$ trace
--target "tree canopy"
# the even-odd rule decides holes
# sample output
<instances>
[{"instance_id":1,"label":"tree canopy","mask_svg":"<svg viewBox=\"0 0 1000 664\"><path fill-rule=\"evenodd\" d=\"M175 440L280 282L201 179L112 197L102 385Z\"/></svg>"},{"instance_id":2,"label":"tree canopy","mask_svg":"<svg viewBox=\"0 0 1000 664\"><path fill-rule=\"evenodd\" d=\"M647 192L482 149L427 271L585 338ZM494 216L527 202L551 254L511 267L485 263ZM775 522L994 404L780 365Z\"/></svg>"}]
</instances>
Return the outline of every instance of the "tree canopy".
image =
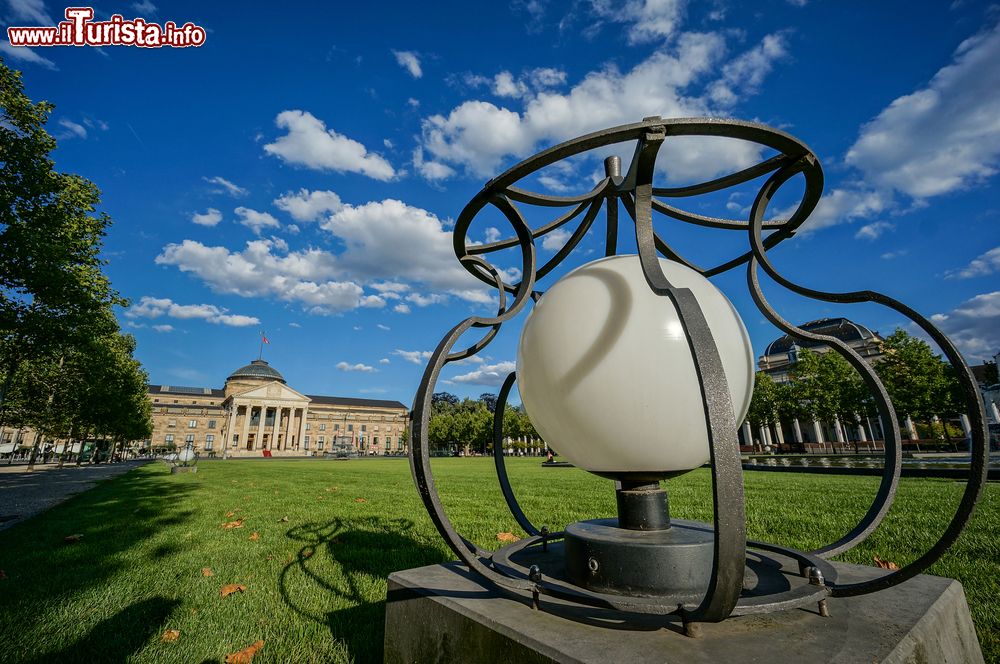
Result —
<instances>
[{"instance_id":1,"label":"tree canopy","mask_svg":"<svg viewBox=\"0 0 1000 664\"><path fill-rule=\"evenodd\" d=\"M25 95L20 73L9 68L0 59L0 257L0 400L0 427L7 422L33 428L44 436L77 438L89 432L127 441L148 437L151 425L145 374L134 357L135 339L121 333L112 308L129 304L111 286L100 254L111 219L99 210L100 192L93 183L78 175L58 172L51 156L57 142L45 129L53 106L46 102L34 103Z\"/></svg>"}]
</instances>

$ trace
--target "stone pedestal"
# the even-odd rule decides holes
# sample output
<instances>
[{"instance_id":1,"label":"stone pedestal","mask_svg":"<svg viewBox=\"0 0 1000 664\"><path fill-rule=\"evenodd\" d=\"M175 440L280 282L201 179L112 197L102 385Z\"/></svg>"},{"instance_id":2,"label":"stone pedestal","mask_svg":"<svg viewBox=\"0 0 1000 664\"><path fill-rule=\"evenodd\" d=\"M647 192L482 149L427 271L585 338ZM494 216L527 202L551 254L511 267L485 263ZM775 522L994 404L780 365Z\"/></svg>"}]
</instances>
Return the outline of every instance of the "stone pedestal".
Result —
<instances>
[{"instance_id":1,"label":"stone pedestal","mask_svg":"<svg viewBox=\"0 0 1000 664\"><path fill-rule=\"evenodd\" d=\"M197 473L198 469L197 466L171 466L171 474L186 473Z\"/></svg>"},{"instance_id":2,"label":"stone pedestal","mask_svg":"<svg viewBox=\"0 0 1000 664\"><path fill-rule=\"evenodd\" d=\"M628 616L613 611L572 607L560 601L542 596L543 611L531 609L529 601L508 597L483 584L457 563L400 571L389 576L385 636L385 662L392 663L564 662L569 663L734 663L743 662L822 663L975 663L983 660L961 584L951 579L922 575L886 591L861 597L828 599L830 617L820 617L814 608L730 619L721 623L703 625L701 638L684 637L679 618ZM837 563L840 583L877 577L881 570Z\"/></svg>"}]
</instances>

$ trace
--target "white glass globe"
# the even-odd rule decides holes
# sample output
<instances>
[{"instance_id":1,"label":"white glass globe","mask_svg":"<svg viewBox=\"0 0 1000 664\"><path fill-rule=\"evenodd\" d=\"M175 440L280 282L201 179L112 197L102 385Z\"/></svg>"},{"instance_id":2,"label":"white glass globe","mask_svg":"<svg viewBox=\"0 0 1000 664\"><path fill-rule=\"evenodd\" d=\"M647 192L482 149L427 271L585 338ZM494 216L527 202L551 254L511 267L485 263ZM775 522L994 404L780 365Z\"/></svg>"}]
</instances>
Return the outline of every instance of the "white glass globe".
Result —
<instances>
[{"instance_id":1,"label":"white glass globe","mask_svg":"<svg viewBox=\"0 0 1000 664\"><path fill-rule=\"evenodd\" d=\"M606 257L579 267L560 279L540 298L525 323L517 351L518 388L527 414L544 440L575 466L604 476L665 477L699 467L710 459L704 407L691 350L671 299L654 294L644 278L638 255ZM742 422L749 407L754 380L753 353L748 334L735 309L723 293L697 272L676 262L659 259L664 273L673 286L690 289L700 304L718 348L726 374L737 423Z\"/></svg>"},{"instance_id":2,"label":"white glass globe","mask_svg":"<svg viewBox=\"0 0 1000 664\"><path fill-rule=\"evenodd\" d=\"M182 465L188 465L196 459L196 453L191 447L187 447L180 451L177 456L177 462Z\"/></svg>"}]
</instances>

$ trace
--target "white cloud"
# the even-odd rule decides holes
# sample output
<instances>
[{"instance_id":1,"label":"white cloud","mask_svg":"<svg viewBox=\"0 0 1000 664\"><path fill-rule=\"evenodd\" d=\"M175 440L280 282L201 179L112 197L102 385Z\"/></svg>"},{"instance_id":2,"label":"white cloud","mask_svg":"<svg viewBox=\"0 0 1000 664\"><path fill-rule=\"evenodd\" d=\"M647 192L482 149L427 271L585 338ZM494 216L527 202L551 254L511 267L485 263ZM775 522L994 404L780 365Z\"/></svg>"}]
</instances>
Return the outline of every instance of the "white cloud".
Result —
<instances>
[{"instance_id":1,"label":"white cloud","mask_svg":"<svg viewBox=\"0 0 1000 664\"><path fill-rule=\"evenodd\" d=\"M510 372L515 371L516 364L510 360L491 365L483 364L480 368L465 374L456 376L451 380L458 383L492 386L500 386Z\"/></svg>"},{"instance_id":2,"label":"white cloud","mask_svg":"<svg viewBox=\"0 0 1000 664\"><path fill-rule=\"evenodd\" d=\"M293 322L289 323L289 326L295 328L300 328L303 326L302 325L296 322Z\"/></svg>"},{"instance_id":3,"label":"white cloud","mask_svg":"<svg viewBox=\"0 0 1000 664\"><path fill-rule=\"evenodd\" d=\"M455 170L447 165L433 160L425 160L422 147L416 147L413 152L413 164L415 169L421 176L430 181L435 181L447 179L455 174Z\"/></svg>"},{"instance_id":4,"label":"white cloud","mask_svg":"<svg viewBox=\"0 0 1000 664\"><path fill-rule=\"evenodd\" d=\"M833 189L822 197L814 210L800 228L800 233L811 232L834 225L870 217L885 211L892 207L891 193L856 188L850 185L844 188ZM775 218L785 218L795 210L792 208L775 213Z\"/></svg>"},{"instance_id":5,"label":"white cloud","mask_svg":"<svg viewBox=\"0 0 1000 664\"><path fill-rule=\"evenodd\" d=\"M392 329L390 327L383 324L377 324L377 328L384 331L388 331Z\"/></svg>"},{"instance_id":6,"label":"white cloud","mask_svg":"<svg viewBox=\"0 0 1000 664\"><path fill-rule=\"evenodd\" d=\"M884 221L876 221L861 227L855 234L855 239L875 240L887 231L893 230L896 227L892 223Z\"/></svg>"},{"instance_id":7,"label":"white cloud","mask_svg":"<svg viewBox=\"0 0 1000 664\"><path fill-rule=\"evenodd\" d=\"M496 96L518 98L528 93L528 86L523 82L515 79L513 75L508 71L503 71L495 76L493 83L493 91Z\"/></svg>"},{"instance_id":8,"label":"white cloud","mask_svg":"<svg viewBox=\"0 0 1000 664\"><path fill-rule=\"evenodd\" d=\"M422 289L411 301L423 304L443 302L448 295L477 303L493 302L492 290L467 273L454 258L451 234L437 217L425 210L390 199L357 206L345 205L322 222L321 229L330 233L343 248L339 253L313 248L291 251L283 240L275 238L250 241L242 251L234 251L222 246L207 246L191 239L166 246L156 260L158 264L175 266L198 277L215 291L251 297L272 296L287 301L302 303L312 313L329 314L361 307L385 307L390 300L402 300L416 284ZM260 221L257 215L267 214L243 209L243 218ZM507 281L521 277L516 269L504 270ZM265 220L256 229L278 224L272 217L273 224ZM409 306L393 308L398 313L409 313ZM376 294L364 294L369 288Z\"/></svg>"},{"instance_id":9,"label":"white cloud","mask_svg":"<svg viewBox=\"0 0 1000 664\"><path fill-rule=\"evenodd\" d=\"M859 137L846 156L846 163L859 168L870 182L900 191L918 200L969 187L995 174L1000 156L1000 66L1000 23L990 29L964 41L957 49L952 62L938 71L925 87L895 100L861 130Z\"/></svg>"},{"instance_id":10,"label":"white cloud","mask_svg":"<svg viewBox=\"0 0 1000 664\"><path fill-rule=\"evenodd\" d=\"M153 319L165 316L178 319L200 319L210 323L236 327L243 327L260 324L260 320L256 317L232 314L228 314L226 309L209 304L189 305L182 305L174 302L168 298L155 298L151 296L143 296L138 303L133 305L125 311L125 316L131 319L142 318Z\"/></svg>"},{"instance_id":11,"label":"white cloud","mask_svg":"<svg viewBox=\"0 0 1000 664\"><path fill-rule=\"evenodd\" d=\"M239 218L238 223L251 229L255 234L260 235L262 229L280 227L280 224L276 218L267 212L262 212L243 206L235 208L234 212Z\"/></svg>"},{"instance_id":12,"label":"white cloud","mask_svg":"<svg viewBox=\"0 0 1000 664\"><path fill-rule=\"evenodd\" d=\"M46 10L44 0L8 0L8 6L11 13L9 17L12 25L39 26L54 26L56 22L49 14ZM15 20L24 23L14 23Z\"/></svg>"},{"instance_id":13,"label":"white cloud","mask_svg":"<svg viewBox=\"0 0 1000 664\"><path fill-rule=\"evenodd\" d=\"M946 278L957 278L961 279L978 277L992 274L1000 271L1000 247L996 247L984 253L972 261L965 267L959 270L953 270L946 273Z\"/></svg>"},{"instance_id":14,"label":"white cloud","mask_svg":"<svg viewBox=\"0 0 1000 664\"><path fill-rule=\"evenodd\" d=\"M167 245L155 260L157 264L177 266L180 270L197 276L214 291L249 297L275 297L282 300L301 303L311 313L328 314L358 308L364 295L363 287L350 281L338 281L333 278L336 272L334 256L322 250L308 249L281 255L274 253L274 244L268 239L249 241L243 251L233 252L224 247L210 247L192 240Z\"/></svg>"},{"instance_id":15,"label":"white cloud","mask_svg":"<svg viewBox=\"0 0 1000 664\"><path fill-rule=\"evenodd\" d=\"M242 197L251 193L246 189L237 185L230 181L220 176L215 176L211 177L203 176L203 180L210 184L218 185L220 189L213 190L213 193L222 194L227 194L233 197Z\"/></svg>"},{"instance_id":16,"label":"white cloud","mask_svg":"<svg viewBox=\"0 0 1000 664\"><path fill-rule=\"evenodd\" d=\"M220 211L214 208L209 208L203 213L196 212L192 214L191 221L196 224L209 227L213 227L220 223L223 217Z\"/></svg>"},{"instance_id":17,"label":"white cloud","mask_svg":"<svg viewBox=\"0 0 1000 664\"><path fill-rule=\"evenodd\" d=\"M433 293L428 295L424 295L420 293L412 293L406 296L406 300L420 307L425 307L434 304L444 302L447 298L438 294Z\"/></svg>"},{"instance_id":18,"label":"white cloud","mask_svg":"<svg viewBox=\"0 0 1000 664\"><path fill-rule=\"evenodd\" d=\"M936 314L931 319L942 331L946 333L959 348L968 360L989 360L1000 348L1000 290L978 295L968 300L947 314Z\"/></svg>"},{"instance_id":19,"label":"white cloud","mask_svg":"<svg viewBox=\"0 0 1000 664\"><path fill-rule=\"evenodd\" d=\"M68 130L68 134L64 134L63 137L75 136L79 138L86 139L88 134L86 128L82 125L64 118L58 121L59 125Z\"/></svg>"},{"instance_id":20,"label":"white cloud","mask_svg":"<svg viewBox=\"0 0 1000 664\"><path fill-rule=\"evenodd\" d=\"M438 162L461 166L477 177L495 174L506 158L527 156L542 143L553 143L609 126L633 122L646 116L683 117L726 114L727 104L711 106L697 84L713 85L713 76L725 66L726 41L719 33L686 33L678 36L670 48L659 50L624 74L612 66L591 72L567 92L533 91L524 95L521 113L483 100L468 100L446 114L429 116L422 121L422 147ZM670 180L706 178L754 164L763 151L749 142L720 138L684 138L670 138L671 149L665 150L661 163ZM746 57L760 68L784 52L782 34L770 35ZM732 91L730 102L747 91L743 85Z\"/></svg>"},{"instance_id":21,"label":"white cloud","mask_svg":"<svg viewBox=\"0 0 1000 664\"><path fill-rule=\"evenodd\" d=\"M390 364L390 360L387 358L381 358L379 361L380 364Z\"/></svg>"},{"instance_id":22,"label":"white cloud","mask_svg":"<svg viewBox=\"0 0 1000 664\"><path fill-rule=\"evenodd\" d=\"M308 112L297 110L286 110L277 115L275 122L278 129L285 129L288 133L265 145L264 150L269 154L279 157L288 163L318 170L328 170L360 173L377 180L387 181L395 177L396 172L389 162L378 154L369 152L363 144L327 128L323 122Z\"/></svg>"},{"instance_id":23,"label":"white cloud","mask_svg":"<svg viewBox=\"0 0 1000 664\"><path fill-rule=\"evenodd\" d=\"M420 105L420 101L415 98L411 97L407 99L407 103L410 107L414 108L418 108Z\"/></svg>"},{"instance_id":24,"label":"white cloud","mask_svg":"<svg viewBox=\"0 0 1000 664\"><path fill-rule=\"evenodd\" d=\"M722 78L710 87L709 94L715 102L727 105L735 103L740 97L756 93L764 79L771 71L775 62L786 55L786 48L784 36L780 34L772 34L764 37L760 44L727 63L722 67Z\"/></svg>"},{"instance_id":25,"label":"white cloud","mask_svg":"<svg viewBox=\"0 0 1000 664\"><path fill-rule=\"evenodd\" d=\"M411 313L411 308L406 303L401 303L394 306L393 309L394 312L402 314L407 314Z\"/></svg>"},{"instance_id":26,"label":"white cloud","mask_svg":"<svg viewBox=\"0 0 1000 664\"><path fill-rule=\"evenodd\" d=\"M31 64L36 64L52 70L59 70L54 62L40 55L35 51L27 47L16 47L11 45L6 39L0 41L0 54L12 59Z\"/></svg>"},{"instance_id":27,"label":"white cloud","mask_svg":"<svg viewBox=\"0 0 1000 664\"><path fill-rule=\"evenodd\" d=\"M542 238L542 247L547 250L552 251L557 251L562 248L572 235L569 231L560 228L549 232Z\"/></svg>"},{"instance_id":28,"label":"white cloud","mask_svg":"<svg viewBox=\"0 0 1000 664\"><path fill-rule=\"evenodd\" d=\"M422 74L421 64L417 53L412 51L398 51L394 50L392 51L398 64L409 72L412 77L416 79L421 78Z\"/></svg>"},{"instance_id":29,"label":"white cloud","mask_svg":"<svg viewBox=\"0 0 1000 664\"><path fill-rule=\"evenodd\" d=\"M174 327L168 324L161 324L152 326L152 329L158 332L165 333L172 332L174 329Z\"/></svg>"},{"instance_id":30,"label":"white cloud","mask_svg":"<svg viewBox=\"0 0 1000 664\"><path fill-rule=\"evenodd\" d=\"M325 215L340 210L343 206L341 199L335 192L327 190L319 190L311 191L303 188L296 192L288 192L273 201L275 206L291 215L296 221L309 222L316 221Z\"/></svg>"},{"instance_id":31,"label":"white cloud","mask_svg":"<svg viewBox=\"0 0 1000 664\"><path fill-rule=\"evenodd\" d=\"M630 44L636 44L664 40L672 36L678 29L683 16L684 0L629 0L623 3L610 0L591 0L593 10L600 17L606 20L631 24L627 28L627 39Z\"/></svg>"},{"instance_id":32,"label":"white cloud","mask_svg":"<svg viewBox=\"0 0 1000 664\"><path fill-rule=\"evenodd\" d=\"M885 260L891 260L897 258L902 257L908 254L910 252L906 249L899 249L881 254L881 258Z\"/></svg>"},{"instance_id":33,"label":"white cloud","mask_svg":"<svg viewBox=\"0 0 1000 664\"><path fill-rule=\"evenodd\" d=\"M424 361L430 358L432 354L430 351L408 351L397 349L392 352L392 354L400 357L404 360L411 363L420 365L424 363Z\"/></svg>"},{"instance_id":34,"label":"white cloud","mask_svg":"<svg viewBox=\"0 0 1000 664\"><path fill-rule=\"evenodd\" d=\"M341 361L335 366L338 370L346 372L355 372L372 373L378 371L373 367L362 363L350 364L347 362Z\"/></svg>"}]
</instances>

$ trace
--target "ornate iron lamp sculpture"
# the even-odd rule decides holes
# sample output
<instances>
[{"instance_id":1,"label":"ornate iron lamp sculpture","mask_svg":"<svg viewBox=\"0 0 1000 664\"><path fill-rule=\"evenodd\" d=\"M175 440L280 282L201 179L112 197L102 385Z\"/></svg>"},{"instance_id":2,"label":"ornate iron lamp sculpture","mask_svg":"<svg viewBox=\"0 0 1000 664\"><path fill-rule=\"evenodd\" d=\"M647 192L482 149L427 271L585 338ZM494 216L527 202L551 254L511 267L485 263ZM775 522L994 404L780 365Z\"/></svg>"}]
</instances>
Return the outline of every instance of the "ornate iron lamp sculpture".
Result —
<instances>
[{"instance_id":1,"label":"ornate iron lamp sculpture","mask_svg":"<svg viewBox=\"0 0 1000 664\"><path fill-rule=\"evenodd\" d=\"M692 634L698 622L717 622L731 616L784 610L817 603L825 615L827 597L862 595L890 587L921 573L946 551L968 521L987 477L986 419L974 378L954 345L925 318L898 301L872 291L833 293L803 287L782 276L769 261L767 250L793 235L819 202L824 178L816 156L802 143L783 132L759 124L715 119L663 119L655 117L567 141L525 160L488 183L465 207L454 226L454 248L459 261L468 272L496 289L499 308L496 317L468 317L447 333L431 356L414 402L410 459L416 486L439 532L470 571L507 593L532 597L537 608L542 594L583 605L647 614L680 614ZM731 304L706 278L745 265L751 298L770 321L794 338L824 343L843 356L860 374L874 396L886 435L884 472L874 502L857 526L834 542L810 552L746 539L743 486L737 427L746 414L752 389L753 357L746 331ZM968 405L972 431L971 473L957 512L938 542L911 564L874 580L838 584L836 569L826 560L859 544L880 524L892 504L901 470L900 431L890 399L874 371L850 346L836 338L804 331L785 320L767 303L758 281L760 269L781 286L812 299L841 303L875 302L910 318L936 342L956 371ZM493 341L501 325L534 303L519 342L516 373L509 374L499 394L493 433L495 462L501 489L512 514L529 537L495 551L485 551L455 532L436 491L429 461L428 437L431 397L443 366L476 354ZM528 414L543 438L577 465L616 482L618 518L573 523L561 534L537 528L520 509L508 480L501 447L504 406L516 379ZM703 183L674 189L653 186L655 156L670 136L722 137L752 142L778 153L751 168ZM598 148L635 140L635 154L623 176L617 156L605 160L606 177L584 196L551 196L526 191L517 184L546 165ZM653 228L653 212L685 223L747 233L748 250L708 269L685 261ZM714 524L672 521L659 480L697 467L712 463ZM708 217L675 207L666 201L715 192L766 176L746 221ZM592 226L603 206L606 214L606 257L569 272L543 295L537 284L569 255ZM501 212L513 230L512 238L486 244L470 244L467 235L472 221L488 205ZM800 202L787 220L766 219L768 205L783 184L798 174L806 181ZM545 264L537 267L534 240L578 219L580 223L561 249ZM517 246L521 254L521 281L510 285L484 255ZM617 255L619 203L634 223L638 255ZM625 449L615 443L621 430L609 431L600 416L612 411L633 424L636 444ZM539 228L530 229L518 205L566 208L566 212ZM470 348L453 350L460 337L474 327L486 331Z\"/></svg>"}]
</instances>

